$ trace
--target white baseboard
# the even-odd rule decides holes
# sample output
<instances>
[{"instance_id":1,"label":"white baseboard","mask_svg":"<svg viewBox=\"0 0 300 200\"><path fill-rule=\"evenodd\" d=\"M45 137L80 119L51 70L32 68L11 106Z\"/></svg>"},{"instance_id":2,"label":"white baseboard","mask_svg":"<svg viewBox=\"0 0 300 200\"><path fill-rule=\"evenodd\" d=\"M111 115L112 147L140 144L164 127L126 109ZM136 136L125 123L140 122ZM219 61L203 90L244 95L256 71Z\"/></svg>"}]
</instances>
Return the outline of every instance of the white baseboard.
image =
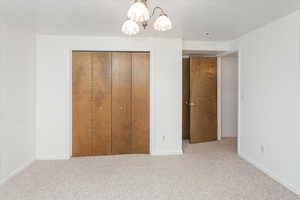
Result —
<instances>
[{"instance_id":1,"label":"white baseboard","mask_svg":"<svg viewBox=\"0 0 300 200\"><path fill-rule=\"evenodd\" d=\"M252 160L244 157L245 156L239 155L241 158L251 164L258 169L270 177L274 180L279 183L285 187L289 190L300 196L300 189L288 183L288 182L277 176L272 172L264 167L260 166L261 165L254 163L256 162L250 161Z\"/></svg>"},{"instance_id":2,"label":"white baseboard","mask_svg":"<svg viewBox=\"0 0 300 200\"><path fill-rule=\"evenodd\" d=\"M183 153L182 149L165 149L161 150L157 151L158 150L151 151L151 155L155 156L158 155L160 156L165 155L182 155Z\"/></svg>"},{"instance_id":3,"label":"white baseboard","mask_svg":"<svg viewBox=\"0 0 300 200\"><path fill-rule=\"evenodd\" d=\"M11 172L10 174L0 180L0 185L4 184L6 182L11 179L11 178L15 176L21 172L25 169L29 167L35 160L33 159L29 161L24 164L20 167Z\"/></svg>"},{"instance_id":4,"label":"white baseboard","mask_svg":"<svg viewBox=\"0 0 300 200\"><path fill-rule=\"evenodd\" d=\"M156 151L158 150L152 150L150 154L151 155L182 155L183 153L182 149L179 150L175 149L164 149L162 150ZM52 155L50 156L37 156L36 160L67 160L71 158L71 156L67 155Z\"/></svg>"},{"instance_id":5,"label":"white baseboard","mask_svg":"<svg viewBox=\"0 0 300 200\"><path fill-rule=\"evenodd\" d=\"M71 158L70 156L66 155L52 155L50 156L37 156L36 160L67 160Z\"/></svg>"}]
</instances>

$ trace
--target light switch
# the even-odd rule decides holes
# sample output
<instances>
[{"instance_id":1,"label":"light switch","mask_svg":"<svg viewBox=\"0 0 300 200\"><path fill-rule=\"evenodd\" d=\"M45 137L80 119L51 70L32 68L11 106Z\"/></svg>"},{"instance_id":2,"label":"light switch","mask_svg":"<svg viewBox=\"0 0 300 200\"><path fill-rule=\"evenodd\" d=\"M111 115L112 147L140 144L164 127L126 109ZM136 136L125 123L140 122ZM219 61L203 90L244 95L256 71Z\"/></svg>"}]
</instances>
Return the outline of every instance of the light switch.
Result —
<instances>
[{"instance_id":1,"label":"light switch","mask_svg":"<svg viewBox=\"0 0 300 200\"><path fill-rule=\"evenodd\" d=\"M245 97L242 93L241 97L241 101L244 101L245 99Z\"/></svg>"},{"instance_id":2,"label":"light switch","mask_svg":"<svg viewBox=\"0 0 300 200\"><path fill-rule=\"evenodd\" d=\"M4 110L6 106L6 89L4 88L0 88L0 119L3 119L4 117Z\"/></svg>"}]
</instances>

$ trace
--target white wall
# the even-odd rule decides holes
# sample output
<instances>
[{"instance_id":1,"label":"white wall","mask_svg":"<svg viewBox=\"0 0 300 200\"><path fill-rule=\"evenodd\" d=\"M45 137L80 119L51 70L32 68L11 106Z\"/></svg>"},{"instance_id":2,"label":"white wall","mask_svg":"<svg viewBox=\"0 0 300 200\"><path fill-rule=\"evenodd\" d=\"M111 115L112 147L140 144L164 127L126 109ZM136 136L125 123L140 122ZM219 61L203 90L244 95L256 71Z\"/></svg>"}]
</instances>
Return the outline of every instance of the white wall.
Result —
<instances>
[{"instance_id":1,"label":"white wall","mask_svg":"<svg viewBox=\"0 0 300 200\"><path fill-rule=\"evenodd\" d=\"M34 160L35 154L35 34L33 28L30 24L24 23L25 18L21 25L9 21L4 17L0 20L0 105L0 183L2 183L10 177L28 165Z\"/></svg>"},{"instance_id":2,"label":"white wall","mask_svg":"<svg viewBox=\"0 0 300 200\"><path fill-rule=\"evenodd\" d=\"M246 35L237 40L234 45L238 48L240 61L240 90L241 94L240 99L240 155L283 183L291 189L300 194L300 119L299 115L300 111L300 65L299 61L300 57L300 11L298 11Z\"/></svg>"},{"instance_id":3,"label":"white wall","mask_svg":"<svg viewBox=\"0 0 300 200\"><path fill-rule=\"evenodd\" d=\"M218 41L220 42L210 41L184 41L183 46L183 50L196 51L217 51L215 52L221 51L219 52L226 51L230 51L232 47L230 46L232 45L231 42L224 42Z\"/></svg>"},{"instance_id":4,"label":"white wall","mask_svg":"<svg viewBox=\"0 0 300 200\"><path fill-rule=\"evenodd\" d=\"M221 119L222 137L237 137L237 132L238 100L238 53L231 54L221 57L221 114Z\"/></svg>"},{"instance_id":5,"label":"white wall","mask_svg":"<svg viewBox=\"0 0 300 200\"><path fill-rule=\"evenodd\" d=\"M181 107L182 85L181 81L182 65L182 39L151 39L111 38L56 36L37 36L37 51L37 120L36 124L37 138L37 159L63 159L68 158L71 154L71 84L71 51L74 50L139 51L151 51L150 66L150 150L152 154L179 154L182 152L181 129Z\"/></svg>"}]
</instances>

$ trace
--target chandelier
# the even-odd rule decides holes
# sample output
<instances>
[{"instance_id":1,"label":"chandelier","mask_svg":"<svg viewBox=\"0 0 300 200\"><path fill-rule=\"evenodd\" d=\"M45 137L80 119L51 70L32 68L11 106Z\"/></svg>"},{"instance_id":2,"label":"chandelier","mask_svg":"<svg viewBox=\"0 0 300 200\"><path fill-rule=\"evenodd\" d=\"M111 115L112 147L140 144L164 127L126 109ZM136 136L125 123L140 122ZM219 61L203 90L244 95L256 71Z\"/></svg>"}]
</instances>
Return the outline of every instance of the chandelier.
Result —
<instances>
[{"instance_id":1,"label":"chandelier","mask_svg":"<svg viewBox=\"0 0 300 200\"><path fill-rule=\"evenodd\" d=\"M147 4L147 0L135 0L135 3L129 8L127 16L128 18L124 23L122 27L122 32L128 35L134 35L140 32L140 28L139 24L141 24L142 25L144 29L146 29L148 25L150 20L154 15L156 11L159 11L160 13L159 17L155 20L153 28L158 31L167 31L171 29L172 29L172 24L169 18L165 12L161 7L155 7L153 10L151 16Z\"/></svg>"}]
</instances>

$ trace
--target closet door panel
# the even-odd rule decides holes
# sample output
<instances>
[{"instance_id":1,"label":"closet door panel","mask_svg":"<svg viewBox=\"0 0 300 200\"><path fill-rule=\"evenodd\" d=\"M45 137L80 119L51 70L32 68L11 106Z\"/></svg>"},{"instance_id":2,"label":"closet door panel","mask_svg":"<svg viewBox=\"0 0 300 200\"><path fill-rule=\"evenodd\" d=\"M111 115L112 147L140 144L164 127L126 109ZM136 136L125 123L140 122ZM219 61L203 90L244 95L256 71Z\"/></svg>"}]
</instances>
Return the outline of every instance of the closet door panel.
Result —
<instances>
[{"instance_id":1,"label":"closet door panel","mask_svg":"<svg viewBox=\"0 0 300 200\"><path fill-rule=\"evenodd\" d=\"M149 53L133 53L132 56L132 143L131 141L132 147L132 153L149 153L149 66L150 62L149 61Z\"/></svg>"},{"instance_id":2,"label":"closet door panel","mask_svg":"<svg viewBox=\"0 0 300 200\"><path fill-rule=\"evenodd\" d=\"M93 117L93 125L92 147L94 155L106 155L111 154L111 52L94 52L92 58L92 64L93 62L92 71L92 76L93 84L92 93L93 99L92 103Z\"/></svg>"},{"instance_id":3,"label":"closet door panel","mask_svg":"<svg viewBox=\"0 0 300 200\"><path fill-rule=\"evenodd\" d=\"M131 53L125 53L113 52L112 55L112 154L126 154L131 153L131 135L132 131L131 126L131 64Z\"/></svg>"},{"instance_id":4,"label":"closet door panel","mask_svg":"<svg viewBox=\"0 0 300 200\"><path fill-rule=\"evenodd\" d=\"M72 63L73 61L73 69L72 78L73 76L72 85L73 86L72 93L72 108L73 106L72 123L73 134L72 137L72 148L73 156L83 156L92 154L92 147L91 143L92 139L92 118L91 105L92 95L91 90L92 72L91 53L87 52L73 52Z\"/></svg>"}]
</instances>

